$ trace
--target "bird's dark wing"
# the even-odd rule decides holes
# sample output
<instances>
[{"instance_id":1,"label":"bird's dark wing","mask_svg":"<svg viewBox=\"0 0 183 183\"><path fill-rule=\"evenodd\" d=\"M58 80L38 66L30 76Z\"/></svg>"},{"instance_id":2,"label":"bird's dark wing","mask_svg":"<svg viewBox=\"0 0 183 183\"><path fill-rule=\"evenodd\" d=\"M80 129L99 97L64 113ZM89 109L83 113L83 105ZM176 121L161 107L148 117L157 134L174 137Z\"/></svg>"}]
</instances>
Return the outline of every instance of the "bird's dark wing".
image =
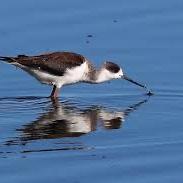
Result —
<instances>
[{"instance_id":1,"label":"bird's dark wing","mask_svg":"<svg viewBox=\"0 0 183 183\"><path fill-rule=\"evenodd\" d=\"M23 66L25 66L31 69L35 69L47 72L48 73L53 74L59 76L63 76L67 69L71 69L71 68L79 66L83 63L84 63L85 59L82 55L74 53L68 52L55 52L53 53L49 53L36 56L33 56L19 55L16 57L7 57L7 59L11 60L12 58L12 62L15 62Z\"/></svg>"}]
</instances>

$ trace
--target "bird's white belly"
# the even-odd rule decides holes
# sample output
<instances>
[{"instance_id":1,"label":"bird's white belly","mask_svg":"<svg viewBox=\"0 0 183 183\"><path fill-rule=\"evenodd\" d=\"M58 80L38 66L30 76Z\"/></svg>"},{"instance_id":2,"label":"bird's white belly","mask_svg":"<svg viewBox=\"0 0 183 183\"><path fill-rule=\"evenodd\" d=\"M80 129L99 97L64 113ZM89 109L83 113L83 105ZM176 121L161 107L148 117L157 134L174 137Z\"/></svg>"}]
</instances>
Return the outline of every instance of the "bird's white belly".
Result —
<instances>
[{"instance_id":1,"label":"bird's white belly","mask_svg":"<svg viewBox=\"0 0 183 183\"><path fill-rule=\"evenodd\" d=\"M84 79L87 68L87 66L86 62L81 65L71 69L67 69L63 76L59 76L47 73L40 70L29 70L28 72L38 80L42 83L47 84L55 85L60 88L61 86L69 84L73 84L83 80Z\"/></svg>"},{"instance_id":2,"label":"bird's white belly","mask_svg":"<svg viewBox=\"0 0 183 183\"><path fill-rule=\"evenodd\" d=\"M51 74L37 70L32 70L30 74L32 75L38 80L42 83L47 84L51 84L51 85L56 83L57 79L58 81L58 76L55 76Z\"/></svg>"}]
</instances>

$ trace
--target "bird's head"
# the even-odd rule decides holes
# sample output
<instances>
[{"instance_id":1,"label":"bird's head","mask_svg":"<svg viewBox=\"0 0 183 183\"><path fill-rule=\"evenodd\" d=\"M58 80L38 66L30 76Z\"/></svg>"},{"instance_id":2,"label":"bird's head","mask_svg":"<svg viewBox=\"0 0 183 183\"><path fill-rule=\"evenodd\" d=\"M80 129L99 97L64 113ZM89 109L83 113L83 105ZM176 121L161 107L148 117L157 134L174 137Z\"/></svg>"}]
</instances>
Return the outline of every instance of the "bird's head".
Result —
<instances>
[{"instance_id":1,"label":"bird's head","mask_svg":"<svg viewBox=\"0 0 183 183\"><path fill-rule=\"evenodd\" d=\"M147 95L152 95L153 93L145 86L147 85L144 85L130 78L125 74L124 73L121 67L117 65L118 64L112 62L106 61L103 66L102 77L101 77L103 80L104 81L115 79L123 79L128 81L145 89L148 91Z\"/></svg>"},{"instance_id":2,"label":"bird's head","mask_svg":"<svg viewBox=\"0 0 183 183\"><path fill-rule=\"evenodd\" d=\"M116 64L112 62L106 61L103 66L103 72L107 80L116 79L122 78L124 74L123 73L122 68Z\"/></svg>"}]
</instances>

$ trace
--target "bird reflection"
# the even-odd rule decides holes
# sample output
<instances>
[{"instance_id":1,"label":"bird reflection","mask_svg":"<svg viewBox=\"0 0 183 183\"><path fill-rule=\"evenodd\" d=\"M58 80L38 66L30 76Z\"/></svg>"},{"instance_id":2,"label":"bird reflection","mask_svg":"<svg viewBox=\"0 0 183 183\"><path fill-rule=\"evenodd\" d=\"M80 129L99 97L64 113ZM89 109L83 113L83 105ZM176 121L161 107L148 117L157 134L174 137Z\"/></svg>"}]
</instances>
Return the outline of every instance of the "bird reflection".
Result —
<instances>
[{"instance_id":1,"label":"bird reflection","mask_svg":"<svg viewBox=\"0 0 183 183\"><path fill-rule=\"evenodd\" d=\"M44 139L53 139L67 137L78 137L80 136L96 130L98 126L106 129L119 129L129 114L138 109L141 105L145 103L149 99L144 99L144 100L129 106L124 109L120 111L115 111L109 108L98 106L91 106L86 108L78 107L74 105L62 102L62 103L57 100L52 100L45 112L40 115L36 120L24 125L19 129L15 129L20 133L19 137L16 137L16 140L11 140L6 142L6 145L11 145L20 143L25 144L33 140Z\"/></svg>"},{"instance_id":2,"label":"bird reflection","mask_svg":"<svg viewBox=\"0 0 183 183\"><path fill-rule=\"evenodd\" d=\"M119 110L114 109L101 106L92 106L86 107L78 106L71 104L67 102L61 102L58 100L53 100L49 103L44 112L39 115L37 119L31 122L27 123L20 128L15 130L18 131L18 136L9 140L4 143L4 145L8 146L21 144L25 145L33 140L52 139L56 139L66 137L78 137L82 135L87 134L93 131L97 130L97 128L102 128L107 130L114 129L118 129L122 127L124 121L125 121L129 114L138 109L140 106L148 101L148 99L144 99L123 109Z\"/></svg>"}]
</instances>

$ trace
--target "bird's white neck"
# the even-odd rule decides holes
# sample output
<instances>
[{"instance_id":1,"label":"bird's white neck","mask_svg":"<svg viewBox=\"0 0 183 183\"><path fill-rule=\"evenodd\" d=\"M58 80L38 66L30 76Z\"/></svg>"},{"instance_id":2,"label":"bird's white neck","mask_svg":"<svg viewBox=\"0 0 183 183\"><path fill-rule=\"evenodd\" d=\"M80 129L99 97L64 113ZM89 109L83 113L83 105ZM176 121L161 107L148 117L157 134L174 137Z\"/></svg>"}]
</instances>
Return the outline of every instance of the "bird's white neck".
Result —
<instances>
[{"instance_id":1,"label":"bird's white neck","mask_svg":"<svg viewBox=\"0 0 183 183\"><path fill-rule=\"evenodd\" d=\"M103 68L102 68L98 70L93 70L93 74L92 72L91 75L89 75L87 82L95 84L104 82L112 79L110 78L107 70Z\"/></svg>"},{"instance_id":2,"label":"bird's white neck","mask_svg":"<svg viewBox=\"0 0 183 183\"><path fill-rule=\"evenodd\" d=\"M108 74L108 71L104 69L100 69L97 73L96 76L96 78L95 82L97 83L101 83L106 81L111 80L111 79Z\"/></svg>"}]
</instances>

